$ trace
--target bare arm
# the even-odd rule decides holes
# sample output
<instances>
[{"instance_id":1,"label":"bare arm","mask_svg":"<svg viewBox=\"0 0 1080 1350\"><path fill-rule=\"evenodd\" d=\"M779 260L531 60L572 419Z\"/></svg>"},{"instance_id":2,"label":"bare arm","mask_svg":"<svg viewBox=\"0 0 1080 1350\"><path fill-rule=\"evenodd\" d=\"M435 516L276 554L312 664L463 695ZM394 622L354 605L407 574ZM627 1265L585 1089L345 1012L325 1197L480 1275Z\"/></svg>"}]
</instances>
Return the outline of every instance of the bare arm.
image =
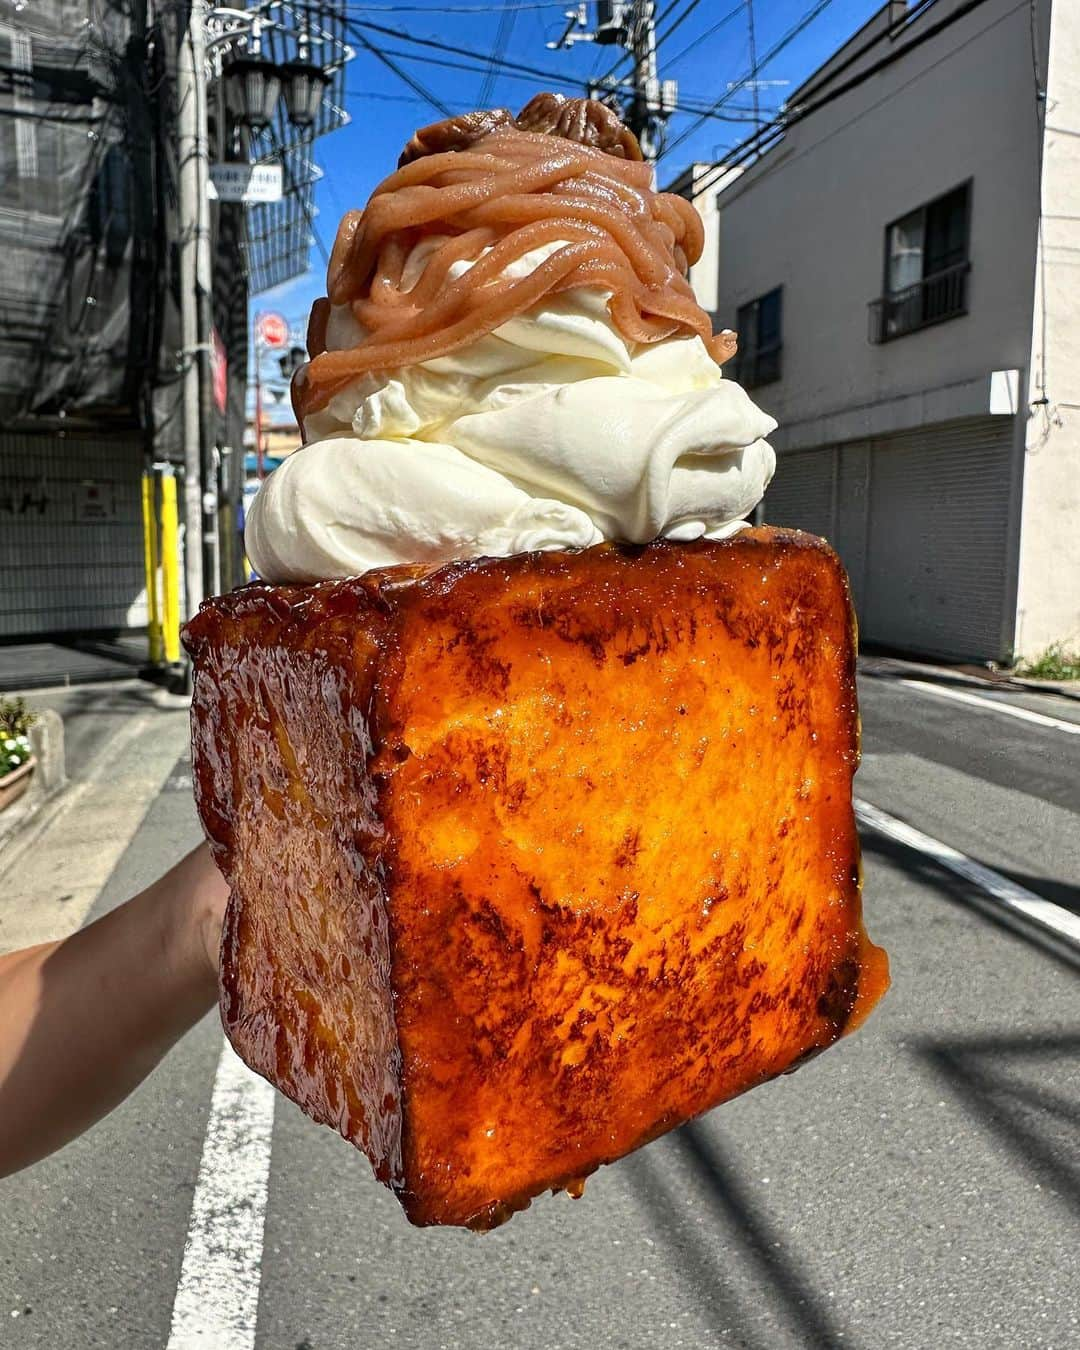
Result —
<instances>
[{"instance_id":1,"label":"bare arm","mask_svg":"<svg viewBox=\"0 0 1080 1350\"><path fill-rule=\"evenodd\" d=\"M113 1109L156 1065L174 1043L216 1002L218 948L227 889L204 843L149 888L89 926L63 940L0 956L0 1176L16 1171L55 1150Z\"/></svg>"}]
</instances>

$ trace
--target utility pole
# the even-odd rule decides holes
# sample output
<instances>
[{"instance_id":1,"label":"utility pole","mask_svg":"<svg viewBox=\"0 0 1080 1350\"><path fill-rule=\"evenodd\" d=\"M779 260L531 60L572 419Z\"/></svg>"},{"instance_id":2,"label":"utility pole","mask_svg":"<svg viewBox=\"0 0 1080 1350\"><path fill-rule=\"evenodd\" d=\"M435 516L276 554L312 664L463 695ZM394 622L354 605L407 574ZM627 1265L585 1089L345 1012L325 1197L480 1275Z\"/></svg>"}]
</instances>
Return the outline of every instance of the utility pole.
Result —
<instances>
[{"instance_id":1,"label":"utility pole","mask_svg":"<svg viewBox=\"0 0 1080 1350\"><path fill-rule=\"evenodd\" d=\"M203 599L217 590L218 518L214 450L210 436L211 371L210 366L211 262L208 179L206 0L190 0L178 47L177 80L178 191L183 443L185 472L183 502L186 617L194 615Z\"/></svg>"},{"instance_id":2,"label":"utility pole","mask_svg":"<svg viewBox=\"0 0 1080 1350\"><path fill-rule=\"evenodd\" d=\"M629 49L634 59L632 99L629 108L628 125L637 137L645 159L653 163L660 152L663 126L660 82L657 67L654 0L634 0L629 29Z\"/></svg>"},{"instance_id":3,"label":"utility pole","mask_svg":"<svg viewBox=\"0 0 1080 1350\"><path fill-rule=\"evenodd\" d=\"M616 105L628 127L636 135L646 161L655 162L662 150L664 127L677 102L677 83L673 80L660 81L658 70L654 0L597 0L595 29L588 31L585 3L566 11L567 28L559 39L547 45L553 49L569 47L580 40L623 47L634 61L630 77L616 78L613 71L589 87L590 96Z\"/></svg>"}]
</instances>

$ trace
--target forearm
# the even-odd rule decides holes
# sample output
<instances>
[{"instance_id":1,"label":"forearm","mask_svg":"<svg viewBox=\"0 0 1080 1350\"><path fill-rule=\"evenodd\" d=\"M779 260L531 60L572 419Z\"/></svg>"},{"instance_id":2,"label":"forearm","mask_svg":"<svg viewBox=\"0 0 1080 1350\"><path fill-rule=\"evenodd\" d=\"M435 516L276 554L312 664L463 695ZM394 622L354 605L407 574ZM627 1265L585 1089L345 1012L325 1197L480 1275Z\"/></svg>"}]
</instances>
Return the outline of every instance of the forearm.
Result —
<instances>
[{"instance_id":1,"label":"forearm","mask_svg":"<svg viewBox=\"0 0 1080 1350\"><path fill-rule=\"evenodd\" d=\"M112 1109L148 1074L180 1036L212 1006L216 998L216 942L225 887L203 845L150 888L71 937L0 958L0 1176L18 1169L54 1150Z\"/></svg>"}]
</instances>

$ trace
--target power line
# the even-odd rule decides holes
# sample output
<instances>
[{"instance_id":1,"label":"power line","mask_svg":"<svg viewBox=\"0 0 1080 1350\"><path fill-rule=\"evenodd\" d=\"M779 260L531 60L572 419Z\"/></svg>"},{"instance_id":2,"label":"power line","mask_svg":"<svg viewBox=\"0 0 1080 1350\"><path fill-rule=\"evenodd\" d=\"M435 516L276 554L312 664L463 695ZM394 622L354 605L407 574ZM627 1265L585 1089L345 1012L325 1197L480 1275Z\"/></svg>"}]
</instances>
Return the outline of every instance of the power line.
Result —
<instances>
[{"instance_id":1,"label":"power line","mask_svg":"<svg viewBox=\"0 0 1080 1350\"><path fill-rule=\"evenodd\" d=\"M491 53L478 51L459 45L450 45L431 38L419 37L402 30L371 22L364 22L362 31L371 31L419 46L480 61L484 66L490 59ZM545 80L578 85L581 81L569 81L563 74L526 65L519 62L504 62L504 67ZM354 21L347 21L346 26L352 31L359 33L362 28Z\"/></svg>"},{"instance_id":2,"label":"power line","mask_svg":"<svg viewBox=\"0 0 1080 1350\"><path fill-rule=\"evenodd\" d=\"M753 0L745 0L746 8L751 79L750 84L752 92L754 120L756 126L760 125L760 109L757 74L759 69L756 52L756 42Z\"/></svg>"},{"instance_id":3,"label":"power line","mask_svg":"<svg viewBox=\"0 0 1080 1350\"><path fill-rule=\"evenodd\" d=\"M450 60L444 57L430 56L394 48L375 48L386 57L433 66L443 70L452 69L474 74L486 75L486 67L477 63ZM749 119L730 115L730 111L741 112L752 112L752 108L745 105L731 105L729 111L714 111L700 103L679 100L672 110L692 114L727 123L739 123ZM519 74L514 66L507 64L500 71L500 78L534 84L534 77L530 74ZM571 89L577 89L580 83L569 77L560 77L557 82ZM426 97L421 100L430 104L431 99ZM362 96L350 93L348 97Z\"/></svg>"},{"instance_id":4,"label":"power line","mask_svg":"<svg viewBox=\"0 0 1080 1350\"><path fill-rule=\"evenodd\" d=\"M447 116L453 115L432 92L401 69L394 59L433 65L443 69L454 69L486 76L494 59L502 78L532 83L538 78L571 89L578 89L580 82L571 77L517 62L498 58L497 53L482 53L469 48L447 44L432 38L415 36L403 30L377 23L346 20L346 27L364 47L375 55L429 104ZM472 60L455 60L442 56L436 58L413 51L376 46L364 35L369 30L424 48ZM717 105L706 107L688 100L679 100L674 110L691 113L700 120L738 122L744 119L729 116L718 110ZM732 14L744 13L744 0L740 0L740 5ZM733 96L733 89L722 102Z\"/></svg>"},{"instance_id":5,"label":"power line","mask_svg":"<svg viewBox=\"0 0 1080 1350\"><path fill-rule=\"evenodd\" d=\"M687 7L663 32L658 34L656 40L657 49L685 20L697 7L701 0L689 0ZM589 82L596 85L603 85L614 75L616 71L628 61L634 60L631 52L625 52L604 75ZM657 26L666 18L677 5L678 0L672 0L660 13L656 19ZM741 12L741 4L735 12ZM621 77L619 83L626 77Z\"/></svg>"},{"instance_id":6,"label":"power line","mask_svg":"<svg viewBox=\"0 0 1080 1350\"><path fill-rule=\"evenodd\" d=\"M408 94L394 94L377 91L365 90L363 91L347 91L345 97L350 100L374 100L382 102L395 102L428 105L428 100L418 95ZM462 111L472 111L472 104L462 105Z\"/></svg>"},{"instance_id":7,"label":"power line","mask_svg":"<svg viewBox=\"0 0 1080 1350\"><path fill-rule=\"evenodd\" d=\"M812 103L804 103L786 111L778 118L764 126L759 133L748 138L733 149L732 155L715 165L705 174L695 190L696 194L707 190L730 170L763 153L779 140L787 130L870 79L882 70L902 59L910 52L936 36L984 4L987 0L968 0L963 5L901 46L895 47L885 56L845 82L830 90ZM862 47L856 55L864 55L880 42L880 38L874 38ZM843 69L850 65L850 61L845 61Z\"/></svg>"},{"instance_id":8,"label":"power line","mask_svg":"<svg viewBox=\"0 0 1080 1350\"><path fill-rule=\"evenodd\" d=\"M481 64L455 61L443 57L429 56L414 52L405 51L395 48L379 48L384 53L400 59L438 67L440 69L453 69L482 75L486 75L487 67ZM535 76L528 74L519 74L512 66L504 66L500 71L500 78L520 81L535 86ZM579 82L563 76L558 82L573 89L579 88Z\"/></svg>"},{"instance_id":9,"label":"power line","mask_svg":"<svg viewBox=\"0 0 1080 1350\"><path fill-rule=\"evenodd\" d=\"M490 98L498 73L498 66L504 61L507 48L514 25L515 10L511 8L504 8L500 11L498 28L489 61L488 68L477 97L477 106L482 109Z\"/></svg>"},{"instance_id":10,"label":"power line","mask_svg":"<svg viewBox=\"0 0 1080 1350\"><path fill-rule=\"evenodd\" d=\"M412 12L428 14L451 13L490 15L494 13L514 13L547 9L564 9L568 0L527 0L523 3L507 4L499 6L493 4L445 5L426 6L417 4L368 4L355 0L346 0L343 10L360 13L375 12L397 13Z\"/></svg>"},{"instance_id":11,"label":"power line","mask_svg":"<svg viewBox=\"0 0 1080 1350\"><path fill-rule=\"evenodd\" d=\"M664 58L667 68L671 68L691 51L712 36L733 19L739 17L743 12L743 7L741 3L726 14L708 29L689 43L674 56Z\"/></svg>"},{"instance_id":12,"label":"power line","mask_svg":"<svg viewBox=\"0 0 1080 1350\"><path fill-rule=\"evenodd\" d=\"M763 69L766 65L798 36L831 4L833 0L818 0L774 45L759 62L758 69ZM699 114L697 118L665 148L665 153L669 153L696 131L707 118L707 114ZM729 87L728 92L713 103L710 111L715 111L728 102L734 93L745 84L748 77L744 77Z\"/></svg>"},{"instance_id":13,"label":"power line","mask_svg":"<svg viewBox=\"0 0 1080 1350\"><path fill-rule=\"evenodd\" d=\"M436 96L430 92L427 88L398 66L396 62L375 46L358 30L353 34L360 44L425 100L431 106L445 117L453 116L451 110Z\"/></svg>"}]
</instances>

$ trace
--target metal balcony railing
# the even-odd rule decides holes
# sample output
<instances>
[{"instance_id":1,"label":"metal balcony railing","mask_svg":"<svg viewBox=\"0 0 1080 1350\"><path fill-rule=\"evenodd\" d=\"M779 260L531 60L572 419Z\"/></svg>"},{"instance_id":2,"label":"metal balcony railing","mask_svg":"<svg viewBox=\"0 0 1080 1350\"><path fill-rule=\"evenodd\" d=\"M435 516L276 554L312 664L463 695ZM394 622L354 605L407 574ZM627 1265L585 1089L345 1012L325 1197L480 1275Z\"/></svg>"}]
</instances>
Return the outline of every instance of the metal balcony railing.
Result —
<instances>
[{"instance_id":1,"label":"metal balcony railing","mask_svg":"<svg viewBox=\"0 0 1080 1350\"><path fill-rule=\"evenodd\" d=\"M966 261L935 273L904 289L881 297L871 302L869 308L869 338L872 343L883 343L938 323L968 313L968 278L972 264Z\"/></svg>"}]
</instances>

